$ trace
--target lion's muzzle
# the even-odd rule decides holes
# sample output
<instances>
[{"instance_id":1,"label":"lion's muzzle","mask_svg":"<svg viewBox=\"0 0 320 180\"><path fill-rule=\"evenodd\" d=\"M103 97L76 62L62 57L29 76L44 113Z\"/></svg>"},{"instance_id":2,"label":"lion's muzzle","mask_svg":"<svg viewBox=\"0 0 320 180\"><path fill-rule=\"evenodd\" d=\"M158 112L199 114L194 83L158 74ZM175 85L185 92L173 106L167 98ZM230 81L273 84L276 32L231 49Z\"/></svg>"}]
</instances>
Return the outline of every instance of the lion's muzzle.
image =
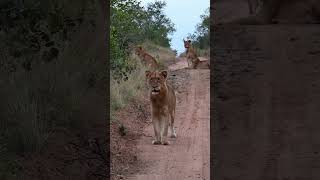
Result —
<instances>
[{"instance_id":1,"label":"lion's muzzle","mask_svg":"<svg viewBox=\"0 0 320 180\"><path fill-rule=\"evenodd\" d=\"M152 89L151 93L154 95L155 94L159 94L160 90L160 87L152 87Z\"/></svg>"}]
</instances>

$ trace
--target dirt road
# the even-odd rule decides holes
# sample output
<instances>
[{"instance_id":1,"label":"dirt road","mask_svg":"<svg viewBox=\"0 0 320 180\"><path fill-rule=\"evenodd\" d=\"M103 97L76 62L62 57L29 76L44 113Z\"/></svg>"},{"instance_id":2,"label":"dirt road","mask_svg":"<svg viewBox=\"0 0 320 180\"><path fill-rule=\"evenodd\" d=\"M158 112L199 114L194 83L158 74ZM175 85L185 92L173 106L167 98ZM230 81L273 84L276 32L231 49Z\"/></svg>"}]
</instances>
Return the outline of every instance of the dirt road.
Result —
<instances>
[{"instance_id":1,"label":"dirt road","mask_svg":"<svg viewBox=\"0 0 320 180\"><path fill-rule=\"evenodd\" d=\"M144 130L144 134L137 142L138 150L137 158L139 162L136 173L132 174L124 179L135 180L171 180L200 179L207 180L210 178L209 171L210 163L209 165L210 129L210 116L209 112L210 106L210 93L209 89L210 79L210 73L209 69L194 70L184 69L186 62L184 59L177 59L177 63L170 66L170 76L169 80L173 85L177 93L177 105L175 125L177 135L177 139L169 138L170 146L156 145L151 144L154 134L152 123L146 126Z\"/></svg>"}]
</instances>

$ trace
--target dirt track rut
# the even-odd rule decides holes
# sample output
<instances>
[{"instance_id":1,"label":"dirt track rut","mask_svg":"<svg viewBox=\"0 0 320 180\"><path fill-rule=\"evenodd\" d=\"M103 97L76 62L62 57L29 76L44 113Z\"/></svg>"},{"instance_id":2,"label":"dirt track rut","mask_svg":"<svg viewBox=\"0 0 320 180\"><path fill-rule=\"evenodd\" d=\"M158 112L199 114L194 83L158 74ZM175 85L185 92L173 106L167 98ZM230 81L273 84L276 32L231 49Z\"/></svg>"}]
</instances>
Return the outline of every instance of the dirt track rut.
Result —
<instances>
[{"instance_id":1,"label":"dirt track rut","mask_svg":"<svg viewBox=\"0 0 320 180\"><path fill-rule=\"evenodd\" d=\"M181 81L176 84L177 98L177 106L175 124L177 135L177 139L169 138L170 144L169 146L157 145L152 145L151 142L153 139L153 127L151 122L144 130L144 135L137 141L139 152L137 155L137 160L144 163L139 163L136 173L124 179L135 180L170 180L201 179L206 180L210 179L209 170L210 164L209 160L210 134L210 102L210 91L209 87L210 81L210 69L204 69L198 70L182 69L185 65L186 61L182 59L178 59L178 62L169 67L171 75L175 74L177 76L176 81ZM182 78L178 78L178 71L181 71L189 76L189 80Z\"/></svg>"}]
</instances>

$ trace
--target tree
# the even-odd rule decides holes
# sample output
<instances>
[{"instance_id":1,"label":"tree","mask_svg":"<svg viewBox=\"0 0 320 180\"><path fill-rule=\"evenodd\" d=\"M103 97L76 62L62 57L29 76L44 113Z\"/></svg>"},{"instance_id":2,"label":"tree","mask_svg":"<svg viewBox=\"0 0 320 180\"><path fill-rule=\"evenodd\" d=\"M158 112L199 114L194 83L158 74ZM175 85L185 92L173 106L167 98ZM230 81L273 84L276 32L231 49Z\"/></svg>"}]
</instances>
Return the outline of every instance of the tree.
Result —
<instances>
[{"instance_id":1,"label":"tree","mask_svg":"<svg viewBox=\"0 0 320 180\"><path fill-rule=\"evenodd\" d=\"M190 38L193 42L193 46L197 48L204 49L205 49L209 48L210 44L210 16L209 9L210 8L206 9L204 14L200 15L201 19L201 22L196 26L196 30L193 34L189 34L188 37L189 40Z\"/></svg>"},{"instance_id":2,"label":"tree","mask_svg":"<svg viewBox=\"0 0 320 180\"><path fill-rule=\"evenodd\" d=\"M167 36L175 31L174 25L170 20L169 18L164 15L163 10L166 5L167 4L163 1L157 1L153 3L151 3L147 6L146 17L146 25L144 30L146 30L144 32L148 39L159 45L166 47L170 47L170 40Z\"/></svg>"},{"instance_id":3,"label":"tree","mask_svg":"<svg viewBox=\"0 0 320 180\"><path fill-rule=\"evenodd\" d=\"M174 25L170 20L163 12L164 7L166 6L166 2L157 1L153 3L148 4L145 9L138 0L111 0L111 16L110 39L111 68L112 72L112 76L115 78L126 78L127 74L131 72L135 68L130 64L128 64L127 60L131 49L129 44L139 44L147 40L148 40L158 45L168 47L170 46L170 40L168 37L169 34L175 31Z\"/></svg>"}]
</instances>

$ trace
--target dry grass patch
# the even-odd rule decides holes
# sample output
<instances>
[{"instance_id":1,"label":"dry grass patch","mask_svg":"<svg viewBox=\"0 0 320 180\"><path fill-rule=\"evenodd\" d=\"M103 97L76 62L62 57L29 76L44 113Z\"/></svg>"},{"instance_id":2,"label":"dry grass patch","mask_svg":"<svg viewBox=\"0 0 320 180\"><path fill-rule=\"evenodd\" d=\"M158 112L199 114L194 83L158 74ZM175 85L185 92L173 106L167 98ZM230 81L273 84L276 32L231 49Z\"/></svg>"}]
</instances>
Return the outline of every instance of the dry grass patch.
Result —
<instances>
[{"instance_id":1,"label":"dry grass patch","mask_svg":"<svg viewBox=\"0 0 320 180\"><path fill-rule=\"evenodd\" d=\"M172 49L164 47L159 46L154 44L155 43L150 42L146 42L142 44L143 48L146 49L147 53L148 53L154 57L155 57L157 61L162 69L167 69L167 64L171 64L174 63L176 55L174 51Z\"/></svg>"}]
</instances>

